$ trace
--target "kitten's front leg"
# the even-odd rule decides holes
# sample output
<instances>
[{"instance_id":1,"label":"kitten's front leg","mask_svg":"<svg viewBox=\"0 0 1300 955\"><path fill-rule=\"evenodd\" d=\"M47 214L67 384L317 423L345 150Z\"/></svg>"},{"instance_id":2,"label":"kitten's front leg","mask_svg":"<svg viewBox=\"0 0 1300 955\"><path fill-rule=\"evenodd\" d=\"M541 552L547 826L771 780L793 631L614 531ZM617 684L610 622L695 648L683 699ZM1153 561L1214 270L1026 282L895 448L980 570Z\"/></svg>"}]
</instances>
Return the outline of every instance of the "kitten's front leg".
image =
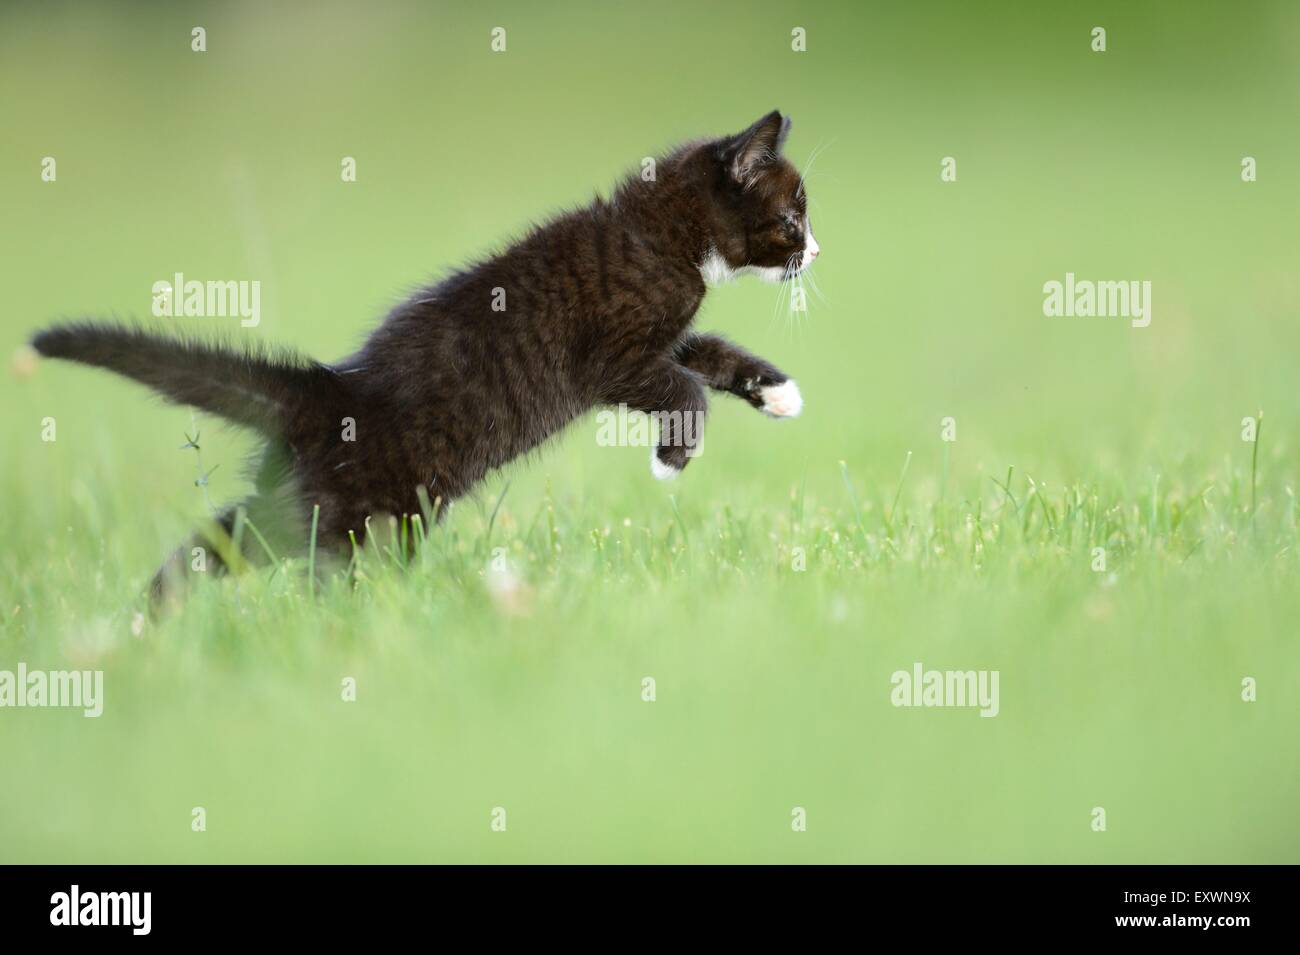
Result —
<instances>
[{"instance_id":1,"label":"kitten's front leg","mask_svg":"<svg viewBox=\"0 0 1300 955\"><path fill-rule=\"evenodd\" d=\"M657 421L659 434L657 445L652 449L651 472L660 480L674 478L700 450L704 420L707 410L707 399L704 383L699 375L670 359L665 359L637 375L632 381L617 383L608 389L607 400L614 404L625 404L630 408L651 415Z\"/></svg>"},{"instance_id":2,"label":"kitten's front leg","mask_svg":"<svg viewBox=\"0 0 1300 955\"><path fill-rule=\"evenodd\" d=\"M719 336L708 334L700 335L692 334L683 338L676 347L675 356L680 363L699 374L712 388L736 395L770 416L780 418L797 416L802 411L802 398L796 383L773 365Z\"/></svg>"}]
</instances>

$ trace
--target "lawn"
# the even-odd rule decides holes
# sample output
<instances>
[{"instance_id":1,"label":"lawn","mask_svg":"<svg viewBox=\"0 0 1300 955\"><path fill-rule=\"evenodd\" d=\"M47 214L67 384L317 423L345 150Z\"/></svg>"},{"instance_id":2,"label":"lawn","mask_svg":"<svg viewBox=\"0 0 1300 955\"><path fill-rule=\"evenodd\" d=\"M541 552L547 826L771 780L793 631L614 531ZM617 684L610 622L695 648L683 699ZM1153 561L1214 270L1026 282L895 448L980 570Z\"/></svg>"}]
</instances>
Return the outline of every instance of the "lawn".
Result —
<instances>
[{"instance_id":1,"label":"lawn","mask_svg":"<svg viewBox=\"0 0 1300 955\"><path fill-rule=\"evenodd\" d=\"M54 708L0 708L0 862L337 861L1300 862L1297 446L1298 263L1300 12L1291 4L1108 4L995 17L952 2L868 13L860 4L757 5L743 18L693 6L505 5L493 12L395 3L360 15L343 3L301 12L251 3L105 9L53 5L0 12L5 286L0 348L15 359L0 381L0 669L103 670L104 715ZM602 447L594 414L451 507L440 525L382 526L345 566L286 554L264 570L205 582L176 616L150 621L141 595L162 557L216 505L240 495L253 438L92 369L28 361L20 346L36 327L64 316L119 316L339 357L404 293L561 207L583 202L654 152L689 137L736 131L775 106L794 117L789 155L806 165L821 256L806 312L775 288L746 281L711 291L698 319L779 364L801 383L803 416L777 423L726 397L714 398L703 452L675 483L653 481L645 447ZM150 286L175 274L262 282L262 320L150 318ZM1044 283L1082 278L1152 282L1151 321L1044 315ZM894 706L895 673L923 669L997 672L999 708ZM1088 48L1095 24L1108 27L1107 52ZM499 22L510 31L506 53L488 48ZM206 25L207 52L190 50L193 25ZM789 49L794 25L807 29L807 52ZM357 182L340 181L342 157L356 158ZM940 181L942 158L956 157L957 181Z\"/></svg>"}]
</instances>

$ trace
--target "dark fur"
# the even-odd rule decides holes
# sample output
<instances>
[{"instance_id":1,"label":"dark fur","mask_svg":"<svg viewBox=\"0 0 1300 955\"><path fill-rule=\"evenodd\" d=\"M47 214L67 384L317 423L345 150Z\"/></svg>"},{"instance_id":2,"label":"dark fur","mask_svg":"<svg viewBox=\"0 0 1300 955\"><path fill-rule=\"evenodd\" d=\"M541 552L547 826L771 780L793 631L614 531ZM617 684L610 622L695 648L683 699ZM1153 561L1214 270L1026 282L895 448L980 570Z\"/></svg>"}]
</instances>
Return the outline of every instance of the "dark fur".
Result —
<instances>
[{"instance_id":1,"label":"dark fur","mask_svg":"<svg viewBox=\"0 0 1300 955\"><path fill-rule=\"evenodd\" d=\"M707 289L698 266L712 248L732 266L785 266L804 246L787 221L791 210L806 216L801 179L778 153L790 123L773 112L739 135L683 146L658 162L656 182L628 179L607 199L555 218L496 256L426 289L393 310L357 353L329 366L284 353L249 352L117 326L80 323L56 326L35 336L33 346L43 354L111 369L148 385L172 401L189 404L261 431L269 438L256 479L256 493L241 505L257 528L279 524L289 547L301 547L312 505L320 505L318 537L324 547L345 547L349 530L362 538L367 515L420 513L419 487L445 503L464 495L487 473L535 447L593 406L624 404L644 412L705 411L707 387L729 392L760 406L759 387L787 381L777 368L718 337L687 331ZM169 560L154 581L155 598L188 569L188 544ZM661 461L682 469L688 450L665 433L656 452ZM355 419L355 441L342 441L344 417ZM227 533L235 531L236 507L218 520ZM505 290L506 311L491 310L496 288ZM257 552L243 534L243 552Z\"/></svg>"}]
</instances>

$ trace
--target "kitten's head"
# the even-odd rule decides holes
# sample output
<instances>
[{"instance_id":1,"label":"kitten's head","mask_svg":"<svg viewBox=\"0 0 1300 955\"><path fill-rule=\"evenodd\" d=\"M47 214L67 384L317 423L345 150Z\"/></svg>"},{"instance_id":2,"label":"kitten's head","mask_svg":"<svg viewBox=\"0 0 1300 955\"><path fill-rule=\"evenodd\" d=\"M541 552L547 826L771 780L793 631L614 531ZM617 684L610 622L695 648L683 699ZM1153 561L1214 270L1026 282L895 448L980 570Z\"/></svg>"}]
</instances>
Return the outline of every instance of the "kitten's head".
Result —
<instances>
[{"instance_id":1,"label":"kitten's head","mask_svg":"<svg viewBox=\"0 0 1300 955\"><path fill-rule=\"evenodd\" d=\"M803 179L793 165L781 156L781 149L792 123L775 110L738 134L712 142L710 160L714 165L709 194L712 248L701 267L707 281L716 282L748 271L771 283L787 280L809 266L820 252L810 225Z\"/></svg>"}]
</instances>

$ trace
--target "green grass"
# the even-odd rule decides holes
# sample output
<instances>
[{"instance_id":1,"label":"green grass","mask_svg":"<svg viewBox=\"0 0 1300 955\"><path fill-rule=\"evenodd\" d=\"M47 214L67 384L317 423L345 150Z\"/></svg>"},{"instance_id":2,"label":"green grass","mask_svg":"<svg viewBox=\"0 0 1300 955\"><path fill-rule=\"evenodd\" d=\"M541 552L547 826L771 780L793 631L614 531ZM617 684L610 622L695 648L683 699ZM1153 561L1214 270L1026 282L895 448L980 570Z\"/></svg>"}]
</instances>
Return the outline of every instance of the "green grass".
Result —
<instances>
[{"instance_id":1,"label":"green grass","mask_svg":"<svg viewBox=\"0 0 1300 955\"><path fill-rule=\"evenodd\" d=\"M140 6L138 15L59 7L0 14L0 91L40 87L41 97L10 96L0 161L6 203L0 258L9 263L0 350L59 315L146 315L151 282L170 274L263 281L263 325L237 333L335 358L405 289L636 167L644 154L685 137L741 127L775 105L793 114L792 158L819 153L810 183L826 300L787 315L772 288L742 283L710 294L699 320L775 361L798 379L808 405L800 420L774 423L735 401L714 400L703 454L670 486L651 480L645 448L600 448L592 417L453 506L440 525L380 526L350 562L319 552L203 585L175 618L146 623L141 594L161 558L216 506L241 495L249 438L94 371L43 362L31 376L0 375L0 668L102 668L105 715L46 709L0 709L0 862L441 860L1297 862L1300 595L1295 490L1300 467L1295 209L1300 207L1300 136L1293 117L1300 19L1293 5L1098 4L1084 15L1051 8L999 18L955 2L882 10L822 3L807 11L808 54L790 55L787 5L757 3L739 24L722 9L666 4L648 21L635 7L503 5L511 52L491 59L487 21L468 9L394 5L357 21L342 3L309 16L257 4ZM1043 317L1041 285L1065 274L1154 282L1153 324ZM998 669L1001 713L892 707L890 675L918 661L933 669ZM1093 19L1109 27L1109 53L1087 51ZM1268 409L1258 443L1242 441L1241 421ZM209 26L209 54L187 52L192 24ZM358 183L338 182L342 155L358 156ZM58 183L39 181L39 157L58 156ZM1260 181L1240 182L1241 156L1258 156ZM938 183L942 156L958 157L958 182ZM794 806L808 810L807 832L790 830ZM190 831L195 806L207 810L207 831ZM489 827L496 806L508 811L507 832Z\"/></svg>"},{"instance_id":2,"label":"green grass","mask_svg":"<svg viewBox=\"0 0 1300 955\"><path fill-rule=\"evenodd\" d=\"M1297 768L1284 755L1294 737L1295 527L1292 499L1266 495L1252 521L1246 460L1205 483L1165 474L1140 487L1076 485L1054 493L1015 476L954 481L945 501L890 487L867 488L845 467L843 494L814 497L797 485L766 500L737 490L718 501L629 483L590 503L548 493L523 508L490 496L457 506L408 561L383 530L348 566L328 570L315 598L305 560L204 585L179 617L133 635L130 593L141 588L148 555L74 529L46 540L44 573L4 560L5 644L34 667L98 666L106 670L106 715L96 722L67 711L7 711L4 819L27 818L5 834L11 860L455 859L1287 861L1295 842L1278 836L1297 790ZM928 667L1001 671L1001 714L987 721L971 710L904 710L889 705L890 674L919 660ZM809 810L809 832L789 831L791 807ZM189 832L191 807L207 809L208 832ZM1259 702L1240 701L1242 677L1259 680ZM508 809L507 833L489 830L492 807ZM1089 812L1106 807L1108 832L1092 833ZM506 561L514 583L493 587L493 566ZM357 701L342 701L343 678L357 680ZM641 700L642 678L655 678L656 701ZM1092 571L1096 546L1106 547L1106 572Z\"/></svg>"}]
</instances>

